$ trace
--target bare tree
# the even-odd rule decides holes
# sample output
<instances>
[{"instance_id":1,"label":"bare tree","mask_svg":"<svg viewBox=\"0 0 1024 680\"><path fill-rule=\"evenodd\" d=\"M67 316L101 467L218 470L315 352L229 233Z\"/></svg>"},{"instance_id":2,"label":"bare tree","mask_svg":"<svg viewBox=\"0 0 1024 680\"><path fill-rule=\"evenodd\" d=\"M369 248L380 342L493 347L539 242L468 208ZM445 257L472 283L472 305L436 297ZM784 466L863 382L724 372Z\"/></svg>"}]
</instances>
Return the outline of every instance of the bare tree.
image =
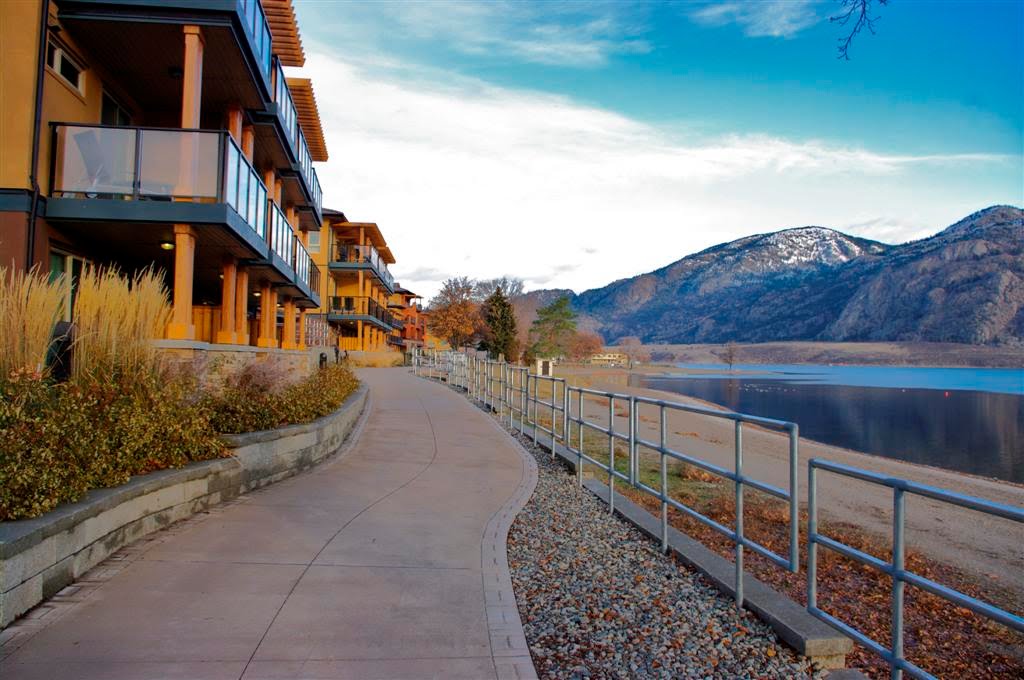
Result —
<instances>
[{"instance_id":1,"label":"bare tree","mask_svg":"<svg viewBox=\"0 0 1024 680\"><path fill-rule=\"evenodd\" d=\"M888 4L888 0L839 0L841 8L837 14L830 17L829 21L843 27L853 24L845 38L839 38L838 59L849 60L849 49L854 39L862 30L867 29L873 36L876 32L874 28L879 16L872 16L872 6L876 1L879 6L884 6Z\"/></svg>"},{"instance_id":2,"label":"bare tree","mask_svg":"<svg viewBox=\"0 0 1024 680\"><path fill-rule=\"evenodd\" d=\"M524 283L522 279L506 276L496 278L476 281L473 295L475 299L482 302L488 298L500 287L506 297L511 300L523 294L524 292Z\"/></svg>"},{"instance_id":3,"label":"bare tree","mask_svg":"<svg viewBox=\"0 0 1024 680\"><path fill-rule=\"evenodd\" d=\"M619 339L617 344L622 353L626 354L630 362L630 368L637 363L643 363L650 360L650 352L644 347L640 338L635 336L626 336Z\"/></svg>"},{"instance_id":4,"label":"bare tree","mask_svg":"<svg viewBox=\"0 0 1024 680\"><path fill-rule=\"evenodd\" d=\"M719 357L729 365L729 370L732 371L737 357L737 346L735 342L730 341L717 353Z\"/></svg>"}]
</instances>

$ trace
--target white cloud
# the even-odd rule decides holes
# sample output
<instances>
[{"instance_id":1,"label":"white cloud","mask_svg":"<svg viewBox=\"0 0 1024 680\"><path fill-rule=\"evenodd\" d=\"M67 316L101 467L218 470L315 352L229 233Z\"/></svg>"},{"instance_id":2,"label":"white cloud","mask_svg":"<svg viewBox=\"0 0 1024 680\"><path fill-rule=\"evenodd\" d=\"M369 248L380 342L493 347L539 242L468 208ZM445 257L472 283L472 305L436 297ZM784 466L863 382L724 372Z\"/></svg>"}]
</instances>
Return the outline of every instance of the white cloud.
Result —
<instances>
[{"instance_id":1,"label":"white cloud","mask_svg":"<svg viewBox=\"0 0 1024 680\"><path fill-rule=\"evenodd\" d=\"M430 2L403 1L348 3L342 19L312 4L302 8L330 25L330 33L342 44L381 48L399 41L419 40L475 57L574 67L602 66L612 55L649 52L650 46L641 36L645 29L643 17L646 11L642 4L621 1L528 3L514 0L434 0Z\"/></svg>"},{"instance_id":2,"label":"white cloud","mask_svg":"<svg viewBox=\"0 0 1024 680\"><path fill-rule=\"evenodd\" d=\"M746 0L718 2L702 6L690 13L690 17L697 23L708 26L723 26L734 23L740 26L746 35L752 37L778 37L789 38L820 21L822 17L818 15L816 6L821 3L817 0Z\"/></svg>"},{"instance_id":3,"label":"white cloud","mask_svg":"<svg viewBox=\"0 0 1024 680\"><path fill-rule=\"evenodd\" d=\"M343 210L350 219L378 221L398 260L393 272L403 284L429 297L444 277L455 275L489 278L505 274L523 277L531 286L588 288L658 267L704 247L752 233L805 224L852 225L880 218L884 221L863 227L865 237L883 233L892 241L911 236L925 228L935 231L988 203L1009 202L978 169L1000 170L1017 160L987 155L893 155L816 140L790 140L746 134L697 141L605 110L582 105L564 97L495 87L479 81L446 77L443 85L407 67L388 69L355 66L316 48L309 50L304 74L312 77L332 161L318 166L327 206Z\"/></svg>"}]
</instances>

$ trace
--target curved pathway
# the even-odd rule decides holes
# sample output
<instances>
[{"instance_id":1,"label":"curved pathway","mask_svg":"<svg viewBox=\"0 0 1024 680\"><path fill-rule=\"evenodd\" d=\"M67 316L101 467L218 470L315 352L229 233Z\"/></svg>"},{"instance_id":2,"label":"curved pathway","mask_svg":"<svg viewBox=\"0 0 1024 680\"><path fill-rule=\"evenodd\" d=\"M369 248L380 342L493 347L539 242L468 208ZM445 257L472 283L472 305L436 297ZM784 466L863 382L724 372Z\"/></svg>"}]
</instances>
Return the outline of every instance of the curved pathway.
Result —
<instances>
[{"instance_id":1,"label":"curved pathway","mask_svg":"<svg viewBox=\"0 0 1024 680\"><path fill-rule=\"evenodd\" d=\"M537 483L535 463L492 420L450 389L416 378L405 369L373 369L359 375L371 388L371 405L347 451L319 468L240 498L141 541L119 553L0 634L0 676L7 680L26 678L177 678L201 679L356 678L535 678L512 592L505 553L508 526Z\"/></svg>"}]
</instances>

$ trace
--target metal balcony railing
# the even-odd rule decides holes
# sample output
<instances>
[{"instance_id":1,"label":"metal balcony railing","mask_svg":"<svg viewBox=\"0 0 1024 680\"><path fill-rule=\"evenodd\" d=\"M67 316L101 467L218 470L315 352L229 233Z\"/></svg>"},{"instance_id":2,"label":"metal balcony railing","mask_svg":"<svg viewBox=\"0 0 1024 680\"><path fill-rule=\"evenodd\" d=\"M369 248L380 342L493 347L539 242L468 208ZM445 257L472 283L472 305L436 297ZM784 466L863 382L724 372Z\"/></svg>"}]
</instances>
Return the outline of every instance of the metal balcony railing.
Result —
<instances>
[{"instance_id":1,"label":"metal balcony railing","mask_svg":"<svg viewBox=\"0 0 1024 680\"><path fill-rule=\"evenodd\" d=\"M287 265L314 292L318 292L320 272L280 209L268 196L266 187L245 155L227 132L221 131L66 124L55 124L51 197L62 198L213 203L223 203L232 207L243 220Z\"/></svg>"},{"instance_id":2,"label":"metal balcony railing","mask_svg":"<svg viewBox=\"0 0 1024 680\"><path fill-rule=\"evenodd\" d=\"M278 106L278 111L280 116L299 166L302 177L310 193L317 216L321 216L322 202L322 191L305 138L298 121L297 109L287 84L286 77L279 60L275 58L274 65L274 99Z\"/></svg>"},{"instance_id":3,"label":"metal balcony railing","mask_svg":"<svg viewBox=\"0 0 1024 680\"><path fill-rule=\"evenodd\" d=\"M243 153L226 132L184 129L65 124L55 124L51 196L68 198L164 201L183 200L204 203L225 203L231 206L261 238L266 239L266 187Z\"/></svg>"},{"instance_id":4,"label":"metal balcony railing","mask_svg":"<svg viewBox=\"0 0 1024 680\"><path fill-rule=\"evenodd\" d=\"M394 291L394 279L382 257L374 246L364 246L332 242L329 262L348 263L362 263L369 264L374 272L389 291Z\"/></svg>"},{"instance_id":5,"label":"metal balcony railing","mask_svg":"<svg viewBox=\"0 0 1024 680\"><path fill-rule=\"evenodd\" d=\"M244 18L243 23L253 43L255 53L262 73L269 83L271 73L272 41L270 29L263 9L260 0L236 0L240 15Z\"/></svg>"},{"instance_id":6,"label":"metal balcony railing","mask_svg":"<svg viewBox=\"0 0 1024 680\"><path fill-rule=\"evenodd\" d=\"M389 326L394 328L394 317L385 307L371 298L356 296L332 296L330 299L329 314L343 316L366 316L374 318Z\"/></svg>"}]
</instances>

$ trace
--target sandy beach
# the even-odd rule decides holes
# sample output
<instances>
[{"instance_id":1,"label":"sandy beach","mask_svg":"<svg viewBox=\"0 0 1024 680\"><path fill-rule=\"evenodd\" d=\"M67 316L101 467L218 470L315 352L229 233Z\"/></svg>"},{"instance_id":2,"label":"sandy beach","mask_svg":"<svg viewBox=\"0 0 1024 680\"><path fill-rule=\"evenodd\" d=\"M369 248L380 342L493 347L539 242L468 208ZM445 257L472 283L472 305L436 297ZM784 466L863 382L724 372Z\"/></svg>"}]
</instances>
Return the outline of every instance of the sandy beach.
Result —
<instances>
[{"instance_id":1,"label":"sandy beach","mask_svg":"<svg viewBox=\"0 0 1024 680\"><path fill-rule=\"evenodd\" d=\"M1018 605L1024 603L1024 525L915 496L907 496L907 546L938 560L959 567L980 580L1007 589ZM861 453L800 438L800 501L807 501L807 460L821 458L1016 507L1024 506L1024 486ZM822 519L852 523L879 537L891 537L892 491L888 488L819 472L818 491ZM670 411L668 431L670 447L731 470L734 456L733 424L729 421L699 414ZM754 478L782 488L788 488L788 440L784 435L748 426L744 432L744 470ZM559 367L559 375L593 388L707 406L704 402L674 393L629 387L627 370L583 367ZM640 428L645 439L657 440L657 420L641 411ZM607 401L586 405L588 418L607 423ZM616 418L616 430L625 431L628 426L626 417ZM801 551L805 549L802 536Z\"/></svg>"}]
</instances>

